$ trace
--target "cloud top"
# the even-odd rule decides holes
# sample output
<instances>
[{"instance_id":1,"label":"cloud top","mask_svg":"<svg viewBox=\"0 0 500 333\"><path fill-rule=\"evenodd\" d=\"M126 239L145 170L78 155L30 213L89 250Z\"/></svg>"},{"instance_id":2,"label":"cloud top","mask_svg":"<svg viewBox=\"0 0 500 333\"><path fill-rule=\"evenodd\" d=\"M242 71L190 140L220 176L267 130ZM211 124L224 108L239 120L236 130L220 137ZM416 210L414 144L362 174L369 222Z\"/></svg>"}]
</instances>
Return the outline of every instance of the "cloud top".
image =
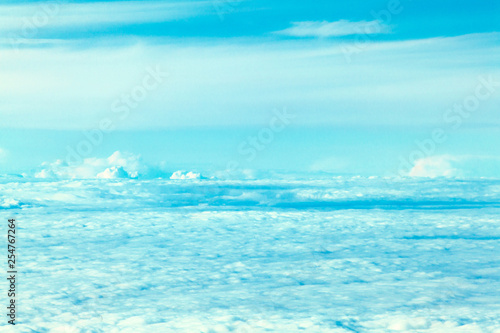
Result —
<instances>
[{"instance_id":1,"label":"cloud top","mask_svg":"<svg viewBox=\"0 0 500 333\"><path fill-rule=\"evenodd\" d=\"M177 171L173 173L167 171L162 167L157 167L149 165L142 160L141 156L126 152L117 151L106 158L99 158L93 157L84 159L80 164L71 164L62 160L58 160L54 162L44 162L41 166L34 174L35 178L50 179L144 179L169 178L172 180L181 180L206 179L200 173L189 171Z\"/></svg>"},{"instance_id":2,"label":"cloud top","mask_svg":"<svg viewBox=\"0 0 500 333\"><path fill-rule=\"evenodd\" d=\"M171 175L170 179L174 180L178 180L197 179L201 179L202 177L200 173L180 171L176 171Z\"/></svg>"},{"instance_id":3,"label":"cloud top","mask_svg":"<svg viewBox=\"0 0 500 333\"><path fill-rule=\"evenodd\" d=\"M410 171L409 175L412 177L427 177L431 178L440 177L454 177L459 175L459 170L454 167L455 161L456 163L458 159L455 157L447 155L441 156L433 156L420 159L416 161L414 167Z\"/></svg>"},{"instance_id":4,"label":"cloud top","mask_svg":"<svg viewBox=\"0 0 500 333\"><path fill-rule=\"evenodd\" d=\"M46 162L42 164L42 168L34 175L37 178L72 179L90 179L94 178L109 179L125 178L129 179L133 179L145 174L148 172L148 168L141 160L140 156L129 153L124 153L117 151L107 158L86 158L80 165L70 165L66 162L61 160L51 163Z\"/></svg>"},{"instance_id":5,"label":"cloud top","mask_svg":"<svg viewBox=\"0 0 500 333\"><path fill-rule=\"evenodd\" d=\"M409 176L414 177L420 177L435 178L439 177L456 178L463 178L474 177L478 175L486 177L500 177L500 158L496 156L464 156L440 155L438 156L431 156L420 159L415 162L414 167L409 171Z\"/></svg>"}]
</instances>

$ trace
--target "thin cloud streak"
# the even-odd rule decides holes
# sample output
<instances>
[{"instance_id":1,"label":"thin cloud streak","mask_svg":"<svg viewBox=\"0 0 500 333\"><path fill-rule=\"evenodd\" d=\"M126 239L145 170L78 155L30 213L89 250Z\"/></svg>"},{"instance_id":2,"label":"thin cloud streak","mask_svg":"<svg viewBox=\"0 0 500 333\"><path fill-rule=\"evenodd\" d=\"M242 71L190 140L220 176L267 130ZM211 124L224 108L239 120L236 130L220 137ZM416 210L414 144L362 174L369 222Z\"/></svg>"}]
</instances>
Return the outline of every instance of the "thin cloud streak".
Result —
<instances>
[{"instance_id":1,"label":"thin cloud streak","mask_svg":"<svg viewBox=\"0 0 500 333\"><path fill-rule=\"evenodd\" d=\"M171 21L202 15L218 15L211 1L175 2L139 1L100 2L80 3L69 3L61 1L36 4L4 5L0 5L0 31L19 32L24 29L37 28L89 27L103 25L117 25L143 23L151 23Z\"/></svg>"},{"instance_id":2,"label":"thin cloud streak","mask_svg":"<svg viewBox=\"0 0 500 333\"><path fill-rule=\"evenodd\" d=\"M370 21L359 21L353 22L346 20L340 20L335 22L319 21L292 22L292 27L274 33L294 37L316 37L321 38L347 36L351 35L366 34L370 35L373 34L385 34L391 32L391 27L383 23L376 20Z\"/></svg>"},{"instance_id":3,"label":"thin cloud streak","mask_svg":"<svg viewBox=\"0 0 500 333\"><path fill-rule=\"evenodd\" d=\"M478 34L449 38L436 38L425 40L371 43L350 66L346 65L338 45L333 41L326 43L320 41L298 40L263 43L259 40L240 42L224 39L198 44L193 40L189 43L174 41L163 44L141 43L116 47L103 47L101 42L85 48L63 47L22 49L18 52L6 49L2 53L3 69L0 74L3 79L0 83L1 116L4 126L63 129L89 127L105 115L113 114L112 102L128 92L141 81L146 66L158 67L171 74L164 86L150 95L134 112L128 122L120 123L123 128L165 128L175 126L223 126L264 123L269 110L286 106L294 109L299 117L298 123L305 125L342 124L434 124L441 121L446 109L470 94L479 75L499 77L495 56L498 52L498 34ZM468 123L487 123L495 121L493 103L485 103L483 109L472 117ZM472 50L465 53L460 50Z\"/></svg>"}]
</instances>

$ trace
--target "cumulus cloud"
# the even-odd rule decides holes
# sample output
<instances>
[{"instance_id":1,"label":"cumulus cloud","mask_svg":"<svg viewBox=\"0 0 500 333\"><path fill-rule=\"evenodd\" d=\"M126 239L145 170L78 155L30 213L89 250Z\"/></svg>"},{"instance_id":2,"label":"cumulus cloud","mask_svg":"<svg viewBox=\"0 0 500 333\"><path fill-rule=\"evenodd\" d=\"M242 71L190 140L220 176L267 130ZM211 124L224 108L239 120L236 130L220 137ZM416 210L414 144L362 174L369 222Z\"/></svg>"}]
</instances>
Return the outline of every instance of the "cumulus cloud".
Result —
<instances>
[{"instance_id":1,"label":"cumulus cloud","mask_svg":"<svg viewBox=\"0 0 500 333\"><path fill-rule=\"evenodd\" d=\"M423 158L416 161L414 167L410 171L409 175L413 177L428 177L432 178L439 177L453 177L459 175L459 170L454 167L455 162L457 162L457 158L452 156L446 155L441 156L432 156Z\"/></svg>"},{"instance_id":2,"label":"cumulus cloud","mask_svg":"<svg viewBox=\"0 0 500 333\"><path fill-rule=\"evenodd\" d=\"M186 180L217 179L213 175L206 177L199 172L180 170L174 172L168 171L168 167L161 163L157 166L148 164L143 161L140 155L124 152L117 151L106 158L85 158L82 163L76 164L72 164L62 160L57 160L54 162L44 162L33 174L35 178L54 179L143 179L168 178L172 180ZM243 171L227 173L221 172L215 174L226 175L220 179L252 179L256 176L249 170L241 170Z\"/></svg>"},{"instance_id":3,"label":"cumulus cloud","mask_svg":"<svg viewBox=\"0 0 500 333\"><path fill-rule=\"evenodd\" d=\"M391 27L377 20L369 21L359 21L353 22L346 20L340 20L335 22L321 21L315 21L293 22L292 27L276 32L278 34L295 37L325 37L344 36L362 34L374 34L391 33Z\"/></svg>"},{"instance_id":4,"label":"cumulus cloud","mask_svg":"<svg viewBox=\"0 0 500 333\"><path fill-rule=\"evenodd\" d=\"M426 177L430 178L443 177L500 177L500 157L492 156L464 156L440 155L438 156L431 156L420 159L415 162L413 168L409 171L409 176L414 177Z\"/></svg>"},{"instance_id":5,"label":"cumulus cloud","mask_svg":"<svg viewBox=\"0 0 500 333\"><path fill-rule=\"evenodd\" d=\"M200 173L190 172L180 171L176 171L171 175L170 179L175 180L197 179L201 179L203 178Z\"/></svg>"},{"instance_id":6,"label":"cumulus cloud","mask_svg":"<svg viewBox=\"0 0 500 333\"><path fill-rule=\"evenodd\" d=\"M97 178L108 179L126 178L130 178L130 175L123 167L119 166L118 167L114 166L115 167L108 168L104 171L96 175Z\"/></svg>"},{"instance_id":7,"label":"cumulus cloud","mask_svg":"<svg viewBox=\"0 0 500 333\"><path fill-rule=\"evenodd\" d=\"M106 179L127 178L132 179L148 173L148 168L141 160L140 156L129 153L124 153L117 151L107 158L86 158L80 165L70 165L61 159L51 163L46 162L42 164L42 169L35 173L35 177L40 178L76 179L102 178Z\"/></svg>"}]
</instances>

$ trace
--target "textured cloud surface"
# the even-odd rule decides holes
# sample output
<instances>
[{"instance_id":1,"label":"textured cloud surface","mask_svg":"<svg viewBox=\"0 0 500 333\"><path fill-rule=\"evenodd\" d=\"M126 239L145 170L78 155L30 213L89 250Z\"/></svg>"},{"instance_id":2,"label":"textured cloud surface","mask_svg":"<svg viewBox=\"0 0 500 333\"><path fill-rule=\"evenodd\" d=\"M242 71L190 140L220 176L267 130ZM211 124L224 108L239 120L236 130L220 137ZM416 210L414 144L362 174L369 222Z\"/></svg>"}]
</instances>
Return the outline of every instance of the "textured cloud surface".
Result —
<instances>
[{"instance_id":1,"label":"textured cloud surface","mask_svg":"<svg viewBox=\"0 0 500 333\"><path fill-rule=\"evenodd\" d=\"M338 177L334 179L298 181L258 180L254 181L170 180L36 180L0 179L0 210L7 214L18 214L22 228L24 281L21 293L24 305L22 321L13 329L0 322L0 330L7 333L32 332L324 332L338 333L359 332L499 332L500 269L496 263L500 249L498 221L500 205L500 182L491 180L455 181L443 178L430 180L407 178L398 180ZM99 162L99 169L111 167L108 160ZM132 159L120 154L114 161Z\"/></svg>"}]
</instances>

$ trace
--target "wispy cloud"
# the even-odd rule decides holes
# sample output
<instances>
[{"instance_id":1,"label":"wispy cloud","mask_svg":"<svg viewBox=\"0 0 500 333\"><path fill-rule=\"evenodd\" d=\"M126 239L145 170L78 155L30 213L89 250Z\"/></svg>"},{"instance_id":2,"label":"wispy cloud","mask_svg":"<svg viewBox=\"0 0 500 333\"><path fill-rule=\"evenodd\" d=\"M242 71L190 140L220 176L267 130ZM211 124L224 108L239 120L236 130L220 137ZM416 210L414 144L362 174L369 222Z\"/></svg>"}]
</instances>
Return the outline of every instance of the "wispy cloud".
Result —
<instances>
[{"instance_id":1,"label":"wispy cloud","mask_svg":"<svg viewBox=\"0 0 500 333\"><path fill-rule=\"evenodd\" d=\"M321 21L315 21L293 22L291 27L274 33L294 37L331 37L364 34L375 34L390 33L392 28L388 25L376 20L370 21L356 21L354 22L346 20L340 20L335 22Z\"/></svg>"},{"instance_id":2,"label":"wispy cloud","mask_svg":"<svg viewBox=\"0 0 500 333\"><path fill-rule=\"evenodd\" d=\"M159 1L127 1L105 2L71 3L63 1L55 1L32 4L0 5L0 31L20 32L43 28L84 27L89 27L103 25L113 25L160 22L172 21L197 16L210 14L217 15L216 9L210 1L169 2Z\"/></svg>"},{"instance_id":3,"label":"wispy cloud","mask_svg":"<svg viewBox=\"0 0 500 333\"><path fill-rule=\"evenodd\" d=\"M81 47L82 41L73 42L79 47L57 46L44 48L2 49L2 65L0 71L0 100L2 104L0 115L4 127L77 129L94 127L104 117L116 118L119 114L112 107L114 101L130 93L132 88L141 83L146 66L158 66L169 73L169 78L133 110L130 117L119 123L119 128L166 128L174 126L215 126L261 124L268 122L268 111L280 106L296 109L300 125L351 124L389 125L394 124L440 124L445 110L468 95L475 86L478 75L492 75L497 82L500 75L497 65L498 33L411 41L371 42L356 61L348 67L336 40L321 42L306 39L268 42L227 39L200 42L196 40L169 40L162 43L149 43L145 41L131 45L113 45L114 39L93 39L86 48ZM494 103L486 103L467 123L497 123Z\"/></svg>"}]
</instances>

